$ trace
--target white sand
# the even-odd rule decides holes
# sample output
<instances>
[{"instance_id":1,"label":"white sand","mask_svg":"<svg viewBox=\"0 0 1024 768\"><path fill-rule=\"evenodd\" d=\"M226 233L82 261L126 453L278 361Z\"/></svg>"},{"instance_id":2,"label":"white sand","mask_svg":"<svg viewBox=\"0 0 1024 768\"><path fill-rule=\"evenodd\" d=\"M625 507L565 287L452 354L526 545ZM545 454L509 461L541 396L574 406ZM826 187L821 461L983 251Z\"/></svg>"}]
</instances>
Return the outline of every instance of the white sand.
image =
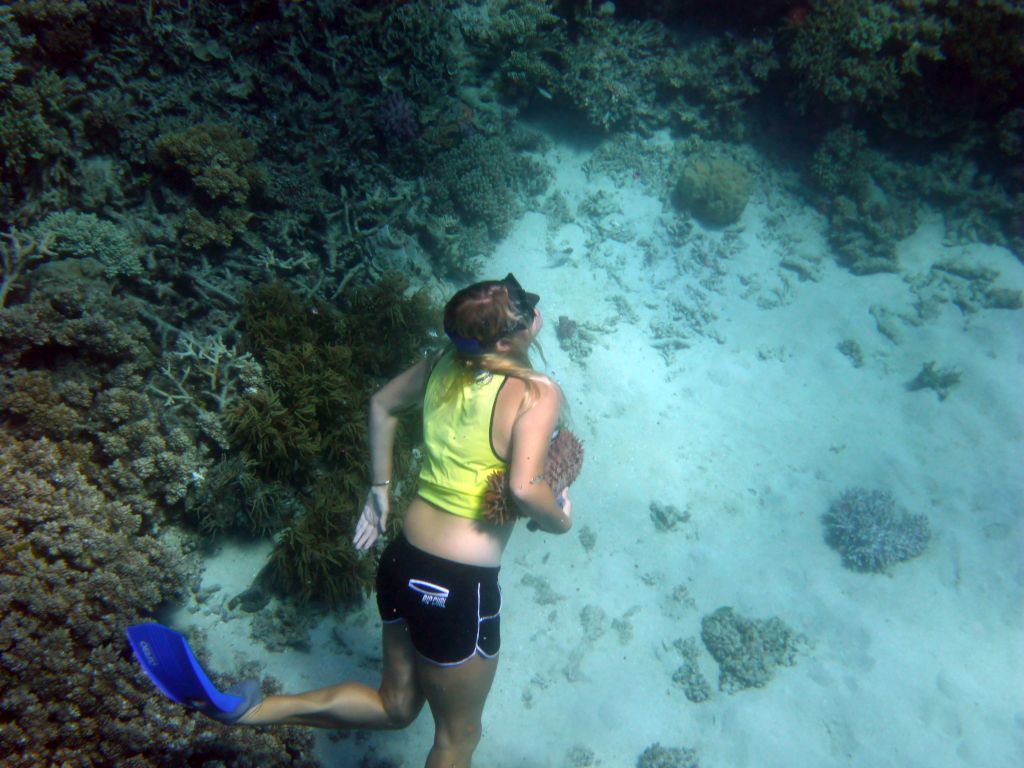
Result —
<instances>
[{"instance_id":1,"label":"white sand","mask_svg":"<svg viewBox=\"0 0 1024 768\"><path fill-rule=\"evenodd\" d=\"M902 275L853 276L833 262L819 217L780 192L755 194L742 219L739 242L721 262L721 289L706 294L715 319L667 358L652 346L651 320L668 320L668 302L711 274L710 268L681 274L658 219L667 213L639 182L620 188L598 177L587 181L580 167L586 157L561 147L557 182L572 209L598 186L619 200L625 224L654 245L649 265L635 242L604 240L587 252L588 220L550 232L543 214L525 214L488 264L489 277L514 271L523 285L542 294L546 361L568 395L576 432L587 444L586 468L573 490L575 531L562 538L518 531L505 557L501 667L485 713L485 735L475 764L505 768L565 767L571 747L587 747L605 768L629 766L653 742L697 748L703 766L1001 767L1024 764L1022 504L1024 497L1024 325L1021 312L988 310L967 316L949 302L924 324L910 325L915 297ZM374 684L380 630L372 603L340 624L348 654L331 639L333 620L315 633L324 650L272 654L250 640L247 619L181 615L209 627L213 662L228 672L239 658L257 659L291 691L352 677ZM925 554L883 575L854 573L823 541L820 517L843 490L856 485L889 490L906 509L929 516L934 536ZM730 694L717 690L717 666L699 641L701 617L726 604L748 618L778 617L809 640L794 666L779 668L768 686ZM406 766L421 766L433 733L428 711L406 732L319 738L319 756L330 766L357 766L365 753ZM900 247L905 273L924 276L934 262L964 255L1001 272L999 286L1024 289L1024 266L1004 249L986 246L944 247L941 222L933 216ZM230 547L210 563L205 582L225 585L209 603L216 605L246 587L267 549L241 554ZM692 704L671 678L682 661L672 642L697 636L700 664L714 691L710 701ZM560 348L553 329L562 314L578 322L607 326L582 366ZM911 392L905 386L928 360L963 370L962 381L943 402L930 390ZM690 513L690 520L671 532L657 532L648 512L652 501ZM782 254L794 251L819 260L820 280L804 281L779 265ZM580 617L584 606L598 606L606 618L587 639ZM781 211L792 243L786 249L763 223ZM880 333L870 307L889 310L899 344ZM858 369L836 347L844 338L858 341L865 363ZM558 600L538 605L542 591L521 581L528 575L544 580ZM570 262L552 269L552 247L573 246ZM593 551L586 551L578 534L586 526L597 536ZM683 264L696 264L693 243L678 248ZM723 240L722 232L706 232L709 244ZM636 317L619 320L624 302Z\"/></svg>"}]
</instances>

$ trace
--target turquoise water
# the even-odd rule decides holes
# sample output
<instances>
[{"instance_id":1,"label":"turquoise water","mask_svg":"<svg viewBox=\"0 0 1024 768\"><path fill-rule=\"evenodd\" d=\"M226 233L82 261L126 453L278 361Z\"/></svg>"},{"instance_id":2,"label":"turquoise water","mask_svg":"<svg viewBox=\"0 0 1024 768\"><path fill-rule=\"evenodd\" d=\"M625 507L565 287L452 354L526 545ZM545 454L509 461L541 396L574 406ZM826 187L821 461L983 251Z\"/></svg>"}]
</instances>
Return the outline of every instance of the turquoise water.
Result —
<instances>
[{"instance_id":1,"label":"turquoise water","mask_svg":"<svg viewBox=\"0 0 1024 768\"><path fill-rule=\"evenodd\" d=\"M0 10L0 124L3 279L0 298L3 607L3 765L108 764L421 765L434 735L426 712L406 731L382 733L225 729L162 699L136 667L122 629L155 618L184 631L221 685L249 676L292 693L352 678L376 686L381 661L370 557L358 558L348 542L365 493L367 396L440 342L439 307L462 284L514 272L546 318L533 362L560 382L586 455L567 537L517 531L503 560L502 652L475 764L501 766L1008 766L1024 759L1021 646L1022 350L1022 67L1015 47L1024 14L1015 4L915 7L876 0L747 4L666 3L412 2L379 6L322 2L9 4ZM416 417L403 422L395 463L396 518L415 487Z\"/></svg>"}]
</instances>

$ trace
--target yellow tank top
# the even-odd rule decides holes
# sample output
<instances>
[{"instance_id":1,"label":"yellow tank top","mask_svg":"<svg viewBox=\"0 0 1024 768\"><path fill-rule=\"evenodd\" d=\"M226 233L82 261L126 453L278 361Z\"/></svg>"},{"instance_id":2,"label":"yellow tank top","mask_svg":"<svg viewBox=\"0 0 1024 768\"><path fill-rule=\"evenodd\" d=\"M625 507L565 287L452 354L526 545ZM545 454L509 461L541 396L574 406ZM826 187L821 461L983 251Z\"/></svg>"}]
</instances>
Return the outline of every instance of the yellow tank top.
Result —
<instances>
[{"instance_id":1,"label":"yellow tank top","mask_svg":"<svg viewBox=\"0 0 1024 768\"><path fill-rule=\"evenodd\" d=\"M418 488L419 496L443 510L456 515L476 520L482 519L483 500L488 478L494 471L506 469L506 463L495 454L491 441L491 427L497 395L506 381L506 376L483 373L446 402L443 398L453 377L461 375L454 351L448 351L436 364L428 379L424 400L423 419L424 453Z\"/></svg>"}]
</instances>

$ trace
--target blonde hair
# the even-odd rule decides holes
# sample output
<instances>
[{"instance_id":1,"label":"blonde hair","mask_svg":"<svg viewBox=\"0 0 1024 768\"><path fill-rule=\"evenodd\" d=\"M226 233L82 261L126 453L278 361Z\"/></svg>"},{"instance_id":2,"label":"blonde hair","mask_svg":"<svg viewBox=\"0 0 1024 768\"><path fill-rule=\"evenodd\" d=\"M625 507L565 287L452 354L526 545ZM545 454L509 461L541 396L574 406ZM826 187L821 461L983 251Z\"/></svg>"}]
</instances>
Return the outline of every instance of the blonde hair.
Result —
<instances>
[{"instance_id":1,"label":"blonde hair","mask_svg":"<svg viewBox=\"0 0 1024 768\"><path fill-rule=\"evenodd\" d=\"M478 354L467 354L454 345L456 362L461 374L453 378L442 396L445 401L453 397L482 371L517 378L525 383L526 393L523 407L528 409L540 396L540 381L548 381L547 377L533 369L526 349L513 349L506 353L496 352L493 347L499 340L524 329L522 324L531 322L533 318L525 318L516 310L505 284L500 281L482 281L460 290L446 304L444 312L444 326L448 333L477 344L483 350Z\"/></svg>"}]
</instances>

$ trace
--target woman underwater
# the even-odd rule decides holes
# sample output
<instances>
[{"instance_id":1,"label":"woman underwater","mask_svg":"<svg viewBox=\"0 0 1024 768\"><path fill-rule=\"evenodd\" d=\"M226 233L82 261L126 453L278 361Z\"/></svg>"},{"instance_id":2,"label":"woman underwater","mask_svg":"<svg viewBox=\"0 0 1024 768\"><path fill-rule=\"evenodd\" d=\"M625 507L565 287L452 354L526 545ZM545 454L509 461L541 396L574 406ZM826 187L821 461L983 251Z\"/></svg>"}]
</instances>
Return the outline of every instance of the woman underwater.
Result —
<instances>
[{"instance_id":1,"label":"woman underwater","mask_svg":"<svg viewBox=\"0 0 1024 768\"><path fill-rule=\"evenodd\" d=\"M385 530L388 515L393 445L399 413L422 404L424 448L417 496L406 513L401 532L382 552L376 581L377 601L383 624L383 673L379 689L351 681L296 695L261 696L257 681L246 681L230 690L227 705L213 706L161 687L172 698L189 703L222 722L257 725L288 724L338 729L400 729L412 723L427 702L435 722L435 738L425 768L467 768L481 736L481 716L498 664L501 597L498 579L501 558L515 524L494 525L483 519L483 501L489 475L506 469L513 500L531 528L559 534L570 530L572 505L566 490L556 499L543 474L548 446L559 419L563 398L556 383L531 368L527 351L543 324L536 294L525 292L511 273L504 280L478 282L457 292L444 307L444 326L451 343L441 355L417 363L384 385L371 399L369 425L372 483L352 540L359 550L371 548ZM164 639L132 636L133 631L166 630L156 624L128 630L139 659L159 686L161 681L145 659Z\"/></svg>"}]
</instances>

